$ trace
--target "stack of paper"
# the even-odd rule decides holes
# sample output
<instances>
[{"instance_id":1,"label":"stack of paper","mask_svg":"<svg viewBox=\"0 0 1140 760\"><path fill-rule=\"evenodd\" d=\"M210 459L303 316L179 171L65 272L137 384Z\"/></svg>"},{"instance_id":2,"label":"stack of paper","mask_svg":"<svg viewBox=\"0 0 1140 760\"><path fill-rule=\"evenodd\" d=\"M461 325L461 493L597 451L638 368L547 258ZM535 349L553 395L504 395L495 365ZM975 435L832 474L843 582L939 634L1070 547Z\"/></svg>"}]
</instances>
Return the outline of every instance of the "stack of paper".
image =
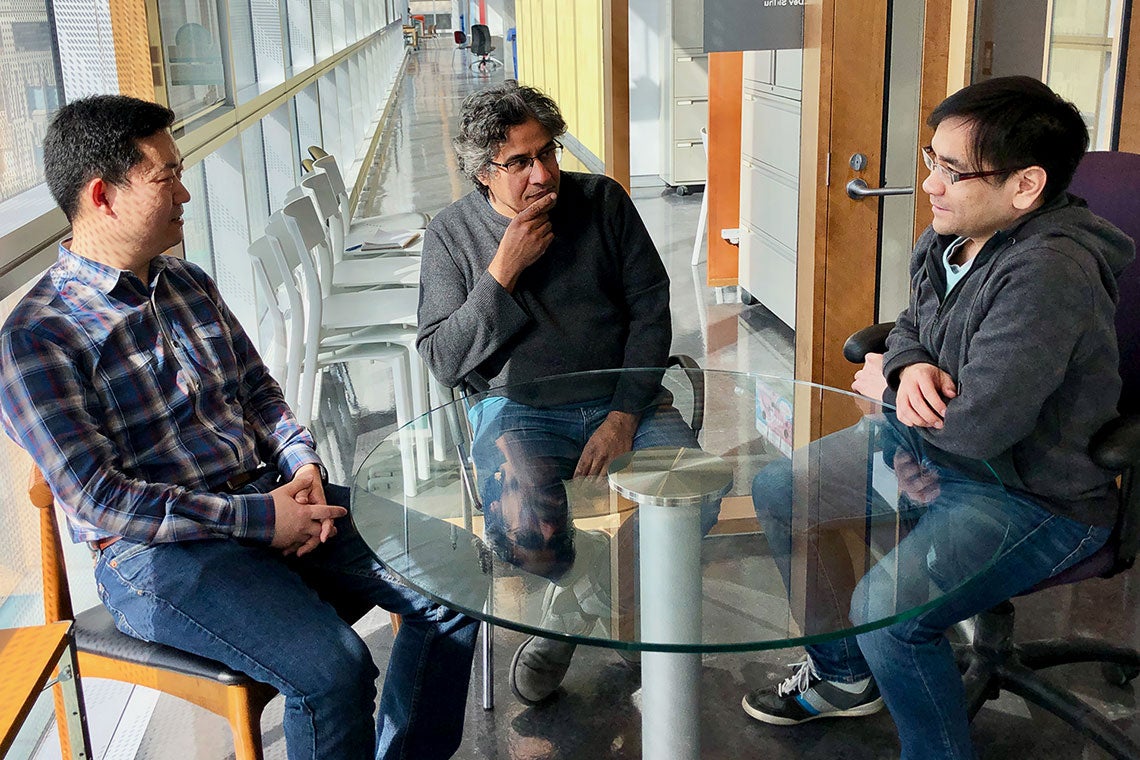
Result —
<instances>
[{"instance_id":1,"label":"stack of paper","mask_svg":"<svg viewBox=\"0 0 1140 760\"><path fill-rule=\"evenodd\" d=\"M405 248L418 239L421 231L415 230L408 230L386 231L377 229L369 233L367 238L360 246L361 251L397 250Z\"/></svg>"}]
</instances>

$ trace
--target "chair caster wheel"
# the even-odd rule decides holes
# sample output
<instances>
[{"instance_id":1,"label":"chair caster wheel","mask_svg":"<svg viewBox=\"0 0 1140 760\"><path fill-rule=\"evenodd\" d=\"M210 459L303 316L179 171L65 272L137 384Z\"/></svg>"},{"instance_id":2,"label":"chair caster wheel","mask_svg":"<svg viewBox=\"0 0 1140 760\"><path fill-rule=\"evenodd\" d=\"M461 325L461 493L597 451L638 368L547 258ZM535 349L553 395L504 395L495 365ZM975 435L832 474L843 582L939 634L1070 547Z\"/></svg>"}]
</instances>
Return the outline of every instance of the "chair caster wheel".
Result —
<instances>
[{"instance_id":1,"label":"chair caster wheel","mask_svg":"<svg viewBox=\"0 0 1140 760\"><path fill-rule=\"evenodd\" d=\"M1116 686L1123 687L1127 685L1138 676L1140 676L1140 667L1107 662L1101 664L1101 671L1104 678L1108 683Z\"/></svg>"},{"instance_id":2,"label":"chair caster wheel","mask_svg":"<svg viewBox=\"0 0 1140 760\"><path fill-rule=\"evenodd\" d=\"M677 195L683 197L691 194L691 191L687 185L678 185L675 191Z\"/></svg>"}]
</instances>

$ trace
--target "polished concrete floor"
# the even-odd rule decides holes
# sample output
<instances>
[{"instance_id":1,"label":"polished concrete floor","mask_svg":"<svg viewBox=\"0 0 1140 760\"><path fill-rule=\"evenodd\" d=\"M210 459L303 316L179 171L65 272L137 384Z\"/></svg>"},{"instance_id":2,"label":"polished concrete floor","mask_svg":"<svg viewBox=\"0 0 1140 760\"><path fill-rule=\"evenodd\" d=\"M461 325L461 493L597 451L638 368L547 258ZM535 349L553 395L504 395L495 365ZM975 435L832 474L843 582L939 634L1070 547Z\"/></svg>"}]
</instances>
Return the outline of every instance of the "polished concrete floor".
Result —
<instances>
[{"instance_id":1,"label":"polished concrete floor","mask_svg":"<svg viewBox=\"0 0 1140 760\"><path fill-rule=\"evenodd\" d=\"M507 666L523 636L500 629L494 639L496 705L491 712L480 707L480 676L474 678L460 758L506 760L640 758L639 672L605 649L581 648L558 697L545 707L531 709L517 703L507 688ZM470 188L457 172L449 144L462 97L494 79L469 72L446 40L430 41L412 57L390 127L370 175L360 212L365 214L440 209ZM791 371L790 334L760 308L734 304L731 292L717 293L704 285L704 266L688 266L701 195L680 198L660 186L635 190L635 201L671 273L676 350L696 356L704 366L788 375ZM795 728L776 728L752 722L739 708L745 690L787 674L800 651L776 651L752 654L718 654L705 656L702 680L703 758L819 758L827 760L867 760L898 757L894 726L886 712L866 719L818 722ZM1039 637L1081 635L1104 636L1122 644L1140 644L1139 594L1132 576L1049 591L1019 602L1018 634ZM1107 758L1056 719L1007 695L983 709L973 724L981 758ZM347 473L392 426L393 418L385 403L357 400L346 415L343 394L368 368L349 367L346 376L328 376L322 386L325 403L317 434L340 439L335 451L325 452L337 472ZM180 702L160 697L135 756L141 758L218 758L233 754L224 722ZM1057 669L1054 674L1140 741L1135 689L1105 685L1096 666L1076 665ZM357 625L383 665L393 638L385 615L373 614ZM265 715L266 758L285 758L278 698Z\"/></svg>"}]
</instances>

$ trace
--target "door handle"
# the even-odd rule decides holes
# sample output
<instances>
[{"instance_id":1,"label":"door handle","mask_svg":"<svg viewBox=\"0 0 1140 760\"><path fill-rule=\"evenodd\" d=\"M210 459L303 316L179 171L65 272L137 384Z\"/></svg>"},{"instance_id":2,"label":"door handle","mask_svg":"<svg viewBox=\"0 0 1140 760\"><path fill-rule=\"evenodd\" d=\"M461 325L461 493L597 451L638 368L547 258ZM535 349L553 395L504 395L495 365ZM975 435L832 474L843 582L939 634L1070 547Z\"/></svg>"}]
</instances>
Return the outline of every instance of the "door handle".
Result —
<instances>
[{"instance_id":1,"label":"door handle","mask_svg":"<svg viewBox=\"0 0 1140 760\"><path fill-rule=\"evenodd\" d=\"M856 178L847 183L846 188L847 195L854 200L860 200L870 197L897 196L914 194L914 187L894 187L870 188L863 179Z\"/></svg>"}]
</instances>

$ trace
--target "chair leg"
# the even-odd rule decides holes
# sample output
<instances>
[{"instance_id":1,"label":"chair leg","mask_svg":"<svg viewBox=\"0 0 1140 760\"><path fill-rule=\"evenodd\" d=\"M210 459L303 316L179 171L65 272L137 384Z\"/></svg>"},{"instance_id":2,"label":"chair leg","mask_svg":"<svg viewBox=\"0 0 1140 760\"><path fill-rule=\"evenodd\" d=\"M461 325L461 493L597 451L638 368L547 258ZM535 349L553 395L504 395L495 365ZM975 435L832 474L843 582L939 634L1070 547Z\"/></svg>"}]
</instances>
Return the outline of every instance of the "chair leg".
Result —
<instances>
[{"instance_id":1,"label":"chair leg","mask_svg":"<svg viewBox=\"0 0 1140 760\"><path fill-rule=\"evenodd\" d=\"M699 264L705 241L708 213L708 202L709 196L708 187L706 183L706 188L702 195L702 200L698 218L698 223L690 265L695 267Z\"/></svg>"},{"instance_id":2,"label":"chair leg","mask_svg":"<svg viewBox=\"0 0 1140 760\"><path fill-rule=\"evenodd\" d=\"M960 654L958 658L959 667L962 671L962 678L966 699L967 713L971 722L987 700L998 696L995 692L996 686L994 679L995 663L967 650L965 654Z\"/></svg>"},{"instance_id":3,"label":"chair leg","mask_svg":"<svg viewBox=\"0 0 1140 760\"><path fill-rule=\"evenodd\" d=\"M57 684L52 689L53 693L54 709L58 736L61 749L61 756L66 758L71 756L71 739L69 733L67 715L67 711L61 686Z\"/></svg>"},{"instance_id":4,"label":"chair leg","mask_svg":"<svg viewBox=\"0 0 1140 760\"><path fill-rule=\"evenodd\" d=\"M481 625L482 653L482 664L483 706L484 710L492 710L494 706L493 661L493 648L494 626L484 621Z\"/></svg>"},{"instance_id":5,"label":"chair leg","mask_svg":"<svg viewBox=\"0 0 1140 760\"><path fill-rule=\"evenodd\" d=\"M1130 648L1115 646L1104 641L1088 637L1060 640L1047 640L1027 642L1016 647L1019 662L1025 667L1036 670L1057 665L1085 662L1107 662L1129 667L1140 667L1140 652Z\"/></svg>"},{"instance_id":6,"label":"chair leg","mask_svg":"<svg viewBox=\"0 0 1140 760\"><path fill-rule=\"evenodd\" d=\"M402 616L396 613L390 613L390 618L393 634L394 637L398 633L400 628L402 624Z\"/></svg>"},{"instance_id":7,"label":"chair leg","mask_svg":"<svg viewBox=\"0 0 1140 760\"><path fill-rule=\"evenodd\" d=\"M229 701L227 719L230 725L235 749L235 760L263 760L263 745L261 729L261 716L265 705L277 691L259 684L251 687L232 687L227 694Z\"/></svg>"},{"instance_id":8,"label":"chair leg","mask_svg":"<svg viewBox=\"0 0 1140 760\"><path fill-rule=\"evenodd\" d=\"M1026 699L1056 715L1108 752L1111 756L1120 760L1140 760L1140 747L1098 712L1066 690L1052 685L1027 668L1006 665L998 667L997 672L1001 687Z\"/></svg>"}]
</instances>

